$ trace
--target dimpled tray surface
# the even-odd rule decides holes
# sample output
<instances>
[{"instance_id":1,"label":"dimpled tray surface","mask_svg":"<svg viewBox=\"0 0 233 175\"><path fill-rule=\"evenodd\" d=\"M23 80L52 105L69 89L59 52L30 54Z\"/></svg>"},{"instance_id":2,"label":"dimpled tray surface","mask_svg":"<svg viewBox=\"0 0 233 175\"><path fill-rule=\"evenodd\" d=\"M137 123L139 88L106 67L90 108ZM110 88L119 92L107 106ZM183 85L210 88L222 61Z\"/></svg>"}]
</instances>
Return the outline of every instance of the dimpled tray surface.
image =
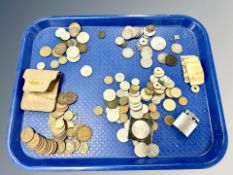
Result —
<instances>
[{"instance_id":1,"label":"dimpled tray surface","mask_svg":"<svg viewBox=\"0 0 233 175\"><path fill-rule=\"evenodd\" d=\"M10 121L8 139L8 144L9 152L13 160L18 164L24 167L37 170L117 170L140 169L165 169L188 168L199 168L208 167L218 162L224 155L227 145L227 137L220 98L210 46L207 34L202 25L194 19L186 16L172 15L165 15L163 16L92 16L50 17L37 20L30 25L25 32L22 40L10 113ZM34 152L23 144L20 140L20 133L22 128L27 127L32 127L39 133L47 137L52 138L48 126L48 113L23 111L20 108L20 102L22 95L22 89L24 81L22 77L23 71L27 68L36 68L37 63L41 61L46 62L46 68L50 69L49 64L51 60L56 59L52 55L48 58L42 58L39 54L39 49L46 44L52 47L60 41L54 34L57 27L68 27L69 24L75 21L80 22L82 29L90 34L89 49L87 53L81 55L81 61L74 63L69 62L65 65L61 65L58 69L63 75L60 91L66 91L71 90L77 92L79 97L77 102L70 106L70 110L77 114L79 118L74 122L88 124L93 130L93 138L88 142L90 149L87 154L76 153L69 156L65 155L58 155L44 156ZM156 66L162 67L168 76L175 81L177 86L181 89L183 93L189 100L188 106L182 107L178 104L176 110L169 113L164 110L161 104L158 106L158 110L161 114L158 131L153 134L153 142L159 145L160 149L159 157L151 159L147 158L140 159L135 156L133 142L121 143L116 139L116 132L124 125L115 123L108 122L105 114L101 117L94 116L92 112L94 106L99 105L105 106L103 101L102 94L106 88L111 87L116 90L119 85L115 82L110 86L103 84L103 78L107 75L113 75L118 72L123 72L128 81L136 77L140 79L142 87L145 85ZM154 24L157 26L156 35L164 37L167 42L167 48L163 51L170 54L171 40L174 34L179 34L181 39L178 41L183 47L183 51L182 55L188 55L193 54L199 56L204 69L206 82L202 85L199 93L195 94L191 92L189 84L184 83L181 64L179 58L178 64L173 67L159 64L156 58L159 52L154 51L153 58L153 66L148 69L142 68L139 63L140 55L135 46L137 39L129 40L128 45L134 49L135 53L134 57L130 60L124 59L121 55L122 49L115 45L114 41L117 36L120 36L122 29L127 25L138 26L142 27L149 24ZM191 110L199 117L200 121L199 125L189 138L185 138L175 127L169 127L164 124L163 119L166 114L171 114L176 117L186 109ZM80 74L80 68L88 63L93 69L93 74L88 78L83 78ZM106 39L99 39L97 35L99 31L106 31Z\"/></svg>"}]
</instances>

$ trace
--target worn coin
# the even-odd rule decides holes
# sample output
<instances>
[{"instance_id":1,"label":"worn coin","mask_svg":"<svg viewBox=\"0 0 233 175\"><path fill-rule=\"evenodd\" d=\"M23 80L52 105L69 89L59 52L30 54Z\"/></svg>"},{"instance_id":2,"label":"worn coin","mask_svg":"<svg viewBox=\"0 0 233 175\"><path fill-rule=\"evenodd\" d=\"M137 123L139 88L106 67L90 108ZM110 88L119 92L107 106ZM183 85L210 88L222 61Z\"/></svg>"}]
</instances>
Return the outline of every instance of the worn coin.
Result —
<instances>
[{"instance_id":1,"label":"worn coin","mask_svg":"<svg viewBox=\"0 0 233 175\"><path fill-rule=\"evenodd\" d=\"M56 153L60 154L64 153L66 146L66 145L64 141L60 141L58 142L57 143L58 147Z\"/></svg>"},{"instance_id":2,"label":"worn coin","mask_svg":"<svg viewBox=\"0 0 233 175\"><path fill-rule=\"evenodd\" d=\"M73 38L71 39L69 39L66 43L67 46L69 47L73 46L77 46L78 44L77 40Z\"/></svg>"},{"instance_id":3,"label":"worn coin","mask_svg":"<svg viewBox=\"0 0 233 175\"><path fill-rule=\"evenodd\" d=\"M170 66L175 66L177 63L177 59L175 55L168 54L165 58L165 63Z\"/></svg>"},{"instance_id":4,"label":"worn coin","mask_svg":"<svg viewBox=\"0 0 233 175\"><path fill-rule=\"evenodd\" d=\"M103 114L103 110L102 106L97 106L93 109L93 113L97 116L101 116Z\"/></svg>"},{"instance_id":5,"label":"worn coin","mask_svg":"<svg viewBox=\"0 0 233 175\"><path fill-rule=\"evenodd\" d=\"M105 76L104 79L104 83L108 85L112 84L113 82L113 77L111 76Z\"/></svg>"},{"instance_id":6,"label":"worn coin","mask_svg":"<svg viewBox=\"0 0 233 175\"><path fill-rule=\"evenodd\" d=\"M88 45L84 43L85 44L79 43L77 45L78 49L79 47L80 53L84 53L88 51Z\"/></svg>"},{"instance_id":7,"label":"worn coin","mask_svg":"<svg viewBox=\"0 0 233 175\"><path fill-rule=\"evenodd\" d=\"M159 55L158 53L157 59L159 63L165 64L165 57L168 55L165 53L160 53Z\"/></svg>"},{"instance_id":8,"label":"worn coin","mask_svg":"<svg viewBox=\"0 0 233 175\"><path fill-rule=\"evenodd\" d=\"M58 61L60 65L61 64L63 65L66 64L68 60L67 59L65 56L61 56L63 57L59 57Z\"/></svg>"},{"instance_id":9,"label":"worn coin","mask_svg":"<svg viewBox=\"0 0 233 175\"><path fill-rule=\"evenodd\" d=\"M127 105L129 102L129 98L125 96L121 97L119 100L119 104L123 106L123 105Z\"/></svg>"},{"instance_id":10,"label":"worn coin","mask_svg":"<svg viewBox=\"0 0 233 175\"><path fill-rule=\"evenodd\" d=\"M81 31L81 27L80 24L79 24L75 22L74 22L70 24L68 28L69 30L69 32L72 37L76 37L79 33Z\"/></svg>"},{"instance_id":11,"label":"worn coin","mask_svg":"<svg viewBox=\"0 0 233 175\"><path fill-rule=\"evenodd\" d=\"M89 140L92 136L92 132L91 128L88 127L88 126L85 126L78 128L76 135L76 138L82 142L85 142Z\"/></svg>"},{"instance_id":12,"label":"worn coin","mask_svg":"<svg viewBox=\"0 0 233 175\"><path fill-rule=\"evenodd\" d=\"M118 130L117 134L117 138L119 141L124 143L128 141L128 130L124 129L126 128L122 128Z\"/></svg>"},{"instance_id":13,"label":"worn coin","mask_svg":"<svg viewBox=\"0 0 233 175\"><path fill-rule=\"evenodd\" d=\"M161 51L161 50L165 49L166 45L166 43L165 39L159 36L156 36L152 38L150 43L152 48L157 51Z\"/></svg>"},{"instance_id":14,"label":"worn coin","mask_svg":"<svg viewBox=\"0 0 233 175\"><path fill-rule=\"evenodd\" d=\"M145 143L141 142L140 142L136 144L134 150L135 153L137 157L142 158L146 157L147 155L147 150L146 152L147 148L146 150L147 146Z\"/></svg>"},{"instance_id":15,"label":"worn coin","mask_svg":"<svg viewBox=\"0 0 233 175\"><path fill-rule=\"evenodd\" d=\"M150 128L148 124L143 120L138 120L134 122L131 129L132 130L132 134L139 139L145 139L150 133Z\"/></svg>"},{"instance_id":16,"label":"worn coin","mask_svg":"<svg viewBox=\"0 0 233 175\"><path fill-rule=\"evenodd\" d=\"M92 72L92 67L88 65L84 65L80 70L80 74L84 77L88 77L91 76Z\"/></svg>"},{"instance_id":17,"label":"worn coin","mask_svg":"<svg viewBox=\"0 0 233 175\"><path fill-rule=\"evenodd\" d=\"M56 60L52 60L50 63L50 67L54 69L58 68L59 66L59 62Z\"/></svg>"},{"instance_id":18,"label":"worn coin","mask_svg":"<svg viewBox=\"0 0 233 175\"><path fill-rule=\"evenodd\" d=\"M182 91L177 87L173 87L175 88L172 88L170 92L171 92L171 96L175 98L177 98L181 97L182 93Z\"/></svg>"},{"instance_id":19,"label":"worn coin","mask_svg":"<svg viewBox=\"0 0 233 175\"><path fill-rule=\"evenodd\" d=\"M65 33L66 33L66 32L65 28L61 27L60 26L57 30L56 28L55 35L55 36L59 38Z\"/></svg>"},{"instance_id":20,"label":"worn coin","mask_svg":"<svg viewBox=\"0 0 233 175\"><path fill-rule=\"evenodd\" d=\"M119 107L118 107L114 109L109 109L109 111L107 113L107 117L108 121L113 122L114 122L118 121L120 116Z\"/></svg>"},{"instance_id":21,"label":"worn coin","mask_svg":"<svg viewBox=\"0 0 233 175\"><path fill-rule=\"evenodd\" d=\"M79 48L75 46L70 46L72 47L69 47L66 51L67 58L75 58L79 56L80 52Z\"/></svg>"},{"instance_id":22,"label":"worn coin","mask_svg":"<svg viewBox=\"0 0 233 175\"><path fill-rule=\"evenodd\" d=\"M29 127L28 128L24 128L21 132L20 137L23 142L27 143L33 139L34 134L35 134L33 129Z\"/></svg>"},{"instance_id":23,"label":"worn coin","mask_svg":"<svg viewBox=\"0 0 233 175\"><path fill-rule=\"evenodd\" d=\"M55 52L59 55L62 55L66 52L67 48L67 47L66 43L62 42L58 43L57 46L56 44L54 48Z\"/></svg>"},{"instance_id":24,"label":"worn coin","mask_svg":"<svg viewBox=\"0 0 233 175\"><path fill-rule=\"evenodd\" d=\"M171 126L175 120L174 117L170 115L166 115L164 118L164 121L166 125Z\"/></svg>"},{"instance_id":25,"label":"worn coin","mask_svg":"<svg viewBox=\"0 0 233 175\"><path fill-rule=\"evenodd\" d=\"M163 106L165 110L170 111L171 111L175 110L176 106L176 104L174 100L170 99L165 99L163 102Z\"/></svg>"},{"instance_id":26,"label":"worn coin","mask_svg":"<svg viewBox=\"0 0 233 175\"><path fill-rule=\"evenodd\" d=\"M63 116L64 120L69 121L73 120L74 116L73 112L71 111L66 111Z\"/></svg>"},{"instance_id":27,"label":"worn coin","mask_svg":"<svg viewBox=\"0 0 233 175\"><path fill-rule=\"evenodd\" d=\"M116 92L112 89L106 89L103 94L103 96L104 100L109 101L113 101L116 97Z\"/></svg>"},{"instance_id":28,"label":"worn coin","mask_svg":"<svg viewBox=\"0 0 233 175\"><path fill-rule=\"evenodd\" d=\"M130 83L127 81L122 81L120 84L120 90L121 88L124 92L125 91L129 90L130 86Z\"/></svg>"},{"instance_id":29,"label":"worn coin","mask_svg":"<svg viewBox=\"0 0 233 175\"><path fill-rule=\"evenodd\" d=\"M48 57L52 52L52 51L51 47L50 47L46 45L46 46L41 47L39 54L40 52L40 56L44 57Z\"/></svg>"},{"instance_id":30,"label":"worn coin","mask_svg":"<svg viewBox=\"0 0 233 175\"><path fill-rule=\"evenodd\" d=\"M153 112L150 112L150 117L154 120L158 120L160 117L160 113L157 111Z\"/></svg>"},{"instance_id":31,"label":"worn coin","mask_svg":"<svg viewBox=\"0 0 233 175\"><path fill-rule=\"evenodd\" d=\"M82 43L87 43L89 41L90 37L88 33L86 32L80 32L77 37L78 38L76 38L78 42L84 44Z\"/></svg>"},{"instance_id":32,"label":"worn coin","mask_svg":"<svg viewBox=\"0 0 233 175\"><path fill-rule=\"evenodd\" d=\"M159 154L160 150L158 145L153 143L152 143L148 145L147 145L146 149L146 153L148 157L153 158L157 157Z\"/></svg>"},{"instance_id":33,"label":"worn coin","mask_svg":"<svg viewBox=\"0 0 233 175\"><path fill-rule=\"evenodd\" d=\"M103 39L106 37L106 33L104 31L100 31L99 33L98 31L98 38Z\"/></svg>"}]
</instances>

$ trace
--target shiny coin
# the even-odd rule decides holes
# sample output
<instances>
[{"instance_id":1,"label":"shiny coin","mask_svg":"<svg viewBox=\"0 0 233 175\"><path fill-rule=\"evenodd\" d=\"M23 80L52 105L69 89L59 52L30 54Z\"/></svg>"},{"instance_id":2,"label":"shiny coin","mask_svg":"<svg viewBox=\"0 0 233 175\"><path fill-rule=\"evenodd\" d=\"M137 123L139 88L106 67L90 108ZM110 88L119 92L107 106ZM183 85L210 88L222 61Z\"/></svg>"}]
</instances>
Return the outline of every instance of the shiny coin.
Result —
<instances>
[{"instance_id":1,"label":"shiny coin","mask_svg":"<svg viewBox=\"0 0 233 175\"><path fill-rule=\"evenodd\" d=\"M160 53L159 55L158 53L157 59L159 63L165 64L165 57L168 55L165 53Z\"/></svg>"},{"instance_id":2,"label":"shiny coin","mask_svg":"<svg viewBox=\"0 0 233 175\"><path fill-rule=\"evenodd\" d=\"M158 78L153 75L150 76L150 81L154 83L158 81Z\"/></svg>"},{"instance_id":3,"label":"shiny coin","mask_svg":"<svg viewBox=\"0 0 233 175\"><path fill-rule=\"evenodd\" d=\"M63 65L66 64L68 60L67 59L65 56L61 56L63 57L59 57L58 61L60 65L61 64Z\"/></svg>"},{"instance_id":4,"label":"shiny coin","mask_svg":"<svg viewBox=\"0 0 233 175\"><path fill-rule=\"evenodd\" d=\"M145 143L141 142L137 143L135 146L134 151L137 157L142 158L146 157L147 155L147 150L146 152L147 148L147 145Z\"/></svg>"},{"instance_id":5,"label":"shiny coin","mask_svg":"<svg viewBox=\"0 0 233 175\"><path fill-rule=\"evenodd\" d=\"M124 38L120 37L117 37L115 40L116 45L120 46L124 44L125 42Z\"/></svg>"},{"instance_id":6,"label":"shiny coin","mask_svg":"<svg viewBox=\"0 0 233 175\"><path fill-rule=\"evenodd\" d=\"M72 46L70 47L66 50L67 58L75 58L79 56L80 52L79 48L75 46Z\"/></svg>"},{"instance_id":7,"label":"shiny coin","mask_svg":"<svg viewBox=\"0 0 233 175\"><path fill-rule=\"evenodd\" d=\"M80 70L80 74L84 77L89 77L92 73L92 67L88 65L83 66Z\"/></svg>"},{"instance_id":8,"label":"shiny coin","mask_svg":"<svg viewBox=\"0 0 233 175\"><path fill-rule=\"evenodd\" d=\"M148 39L142 37L142 38L139 39L139 41L140 45L145 46L147 45L148 41Z\"/></svg>"},{"instance_id":9,"label":"shiny coin","mask_svg":"<svg viewBox=\"0 0 233 175\"><path fill-rule=\"evenodd\" d=\"M79 47L80 53L84 53L88 51L88 45L86 44L78 43L77 45L78 49Z\"/></svg>"},{"instance_id":10,"label":"shiny coin","mask_svg":"<svg viewBox=\"0 0 233 175\"><path fill-rule=\"evenodd\" d=\"M127 81L122 81L120 84L120 88L124 91L125 91L129 90L130 86L130 83Z\"/></svg>"},{"instance_id":11,"label":"shiny coin","mask_svg":"<svg viewBox=\"0 0 233 175\"><path fill-rule=\"evenodd\" d=\"M176 56L172 55L170 55L170 54L166 56L165 59L165 63L170 66L175 66L177 64L177 60Z\"/></svg>"},{"instance_id":12,"label":"shiny coin","mask_svg":"<svg viewBox=\"0 0 233 175\"><path fill-rule=\"evenodd\" d=\"M91 128L88 127L88 126L85 126L78 128L76 135L76 137L79 141L84 142L89 141L92 136L92 132Z\"/></svg>"},{"instance_id":13,"label":"shiny coin","mask_svg":"<svg viewBox=\"0 0 233 175\"><path fill-rule=\"evenodd\" d=\"M62 33L60 38L64 41L66 41L70 39L70 37L71 37L69 32L64 32L66 33Z\"/></svg>"},{"instance_id":14,"label":"shiny coin","mask_svg":"<svg viewBox=\"0 0 233 175\"><path fill-rule=\"evenodd\" d=\"M150 43L152 48L157 51L161 51L161 50L165 49L166 46L166 42L164 38L157 36L156 36L152 38Z\"/></svg>"},{"instance_id":15,"label":"shiny coin","mask_svg":"<svg viewBox=\"0 0 233 175\"><path fill-rule=\"evenodd\" d=\"M68 28L69 30L69 32L72 37L76 37L79 33L81 31L81 27L80 24L79 24L75 22L74 22L70 24Z\"/></svg>"},{"instance_id":16,"label":"shiny coin","mask_svg":"<svg viewBox=\"0 0 233 175\"><path fill-rule=\"evenodd\" d=\"M34 134L35 134L33 129L28 127L29 128L24 128L21 132L20 137L23 142L27 143L33 139Z\"/></svg>"},{"instance_id":17,"label":"shiny coin","mask_svg":"<svg viewBox=\"0 0 233 175\"><path fill-rule=\"evenodd\" d=\"M52 60L50 63L50 67L54 69L58 68L59 66L59 62L56 60Z\"/></svg>"},{"instance_id":18,"label":"shiny coin","mask_svg":"<svg viewBox=\"0 0 233 175\"><path fill-rule=\"evenodd\" d=\"M39 62L37 65L37 69L42 70L45 68L45 63L43 62Z\"/></svg>"},{"instance_id":19,"label":"shiny coin","mask_svg":"<svg viewBox=\"0 0 233 175\"><path fill-rule=\"evenodd\" d=\"M69 121L71 121L74 117L74 115L72 111L66 111L63 116L64 120Z\"/></svg>"},{"instance_id":20,"label":"shiny coin","mask_svg":"<svg viewBox=\"0 0 233 175\"><path fill-rule=\"evenodd\" d=\"M124 29L122 32L122 37L126 40L128 40L132 38L133 34L131 29Z\"/></svg>"},{"instance_id":21,"label":"shiny coin","mask_svg":"<svg viewBox=\"0 0 233 175\"><path fill-rule=\"evenodd\" d=\"M145 104L143 104L142 112L144 113L144 114L148 112L149 110L148 106Z\"/></svg>"},{"instance_id":22,"label":"shiny coin","mask_svg":"<svg viewBox=\"0 0 233 175\"><path fill-rule=\"evenodd\" d=\"M48 57L52 52L52 49L48 46L45 46L41 47L39 54L40 52L40 56L44 57Z\"/></svg>"},{"instance_id":23,"label":"shiny coin","mask_svg":"<svg viewBox=\"0 0 233 175\"><path fill-rule=\"evenodd\" d=\"M150 58L141 58L140 61L141 66L144 68L150 68L152 66L153 62L154 61Z\"/></svg>"},{"instance_id":24,"label":"shiny coin","mask_svg":"<svg viewBox=\"0 0 233 175\"><path fill-rule=\"evenodd\" d=\"M69 105L74 103L74 101L75 103L78 97L76 93L71 91L67 91L69 92L63 92L59 93L58 98L58 102L61 104L68 104L66 105L70 104Z\"/></svg>"},{"instance_id":25,"label":"shiny coin","mask_svg":"<svg viewBox=\"0 0 233 175\"><path fill-rule=\"evenodd\" d=\"M109 85L113 83L113 79L112 76L105 76L104 79L104 83L108 85Z\"/></svg>"},{"instance_id":26,"label":"shiny coin","mask_svg":"<svg viewBox=\"0 0 233 175\"><path fill-rule=\"evenodd\" d=\"M103 108L101 106L97 106L93 109L93 113L97 116L101 116L103 113Z\"/></svg>"},{"instance_id":27,"label":"shiny coin","mask_svg":"<svg viewBox=\"0 0 233 175\"><path fill-rule=\"evenodd\" d=\"M138 138L139 139L145 139L150 133L150 128L148 124L143 120L138 120L134 122L131 129L134 136Z\"/></svg>"},{"instance_id":28,"label":"shiny coin","mask_svg":"<svg viewBox=\"0 0 233 175\"><path fill-rule=\"evenodd\" d=\"M165 99L163 102L163 106L165 110L170 111L174 111L176 107L176 104L174 100L170 99Z\"/></svg>"},{"instance_id":29,"label":"shiny coin","mask_svg":"<svg viewBox=\"0 0 233 175\"><path fill-rule=\"evenodd\" d=\"M106 37L106 33L104 31L100 31L99 33L98 31L98 38L103 39Z\"/></svg>"},{"instance_id":30,"label":"shiny coin","mask_svg":"<svg viewBox=\"0 0 233 175\"><path fill-rule=\"evenodd\" d=\"M61 57L62 55L57 54L54 48L52 50L52 55L57 58Z\"/></svg>"},{"instance_id":31,"label":"shiny coin","mask_svg":"<svg viewBox=\"0 0 233 175\"><path fill-rule=\"evenodd\" d=\"M59 38L65 33L66 33L66 32L65 28L62 27L58 28L55 32L55 36Z\"/></svg>"},{"instance_id":32,"label":"shiny coin","mask_svg":"<svg viewBox=\"0 0 233 175\"><path fill-rule=\"evenodd\" d=\"M118 121L120 116L119 107L118 107L114 109L109 109L109 111L107 113L107 117L108 121L113 122L114 122Z\"/></svg>"},{"instance_id":33,"label":"shiny coin","mask_svg":"<svg viewBox=\"0 0 233 175\"><path fill-rule=\"evenodd\" d=\"M79 152L83 154L87 153L89 149L89 147L87 143L86 142L82 142L79 148Z\"/></svg>"},{"instance_id":34,"label":"shiny coin","mask_svg":"<svg viewBox=\"0 0 233 175\"><path fill-rule=\"evenodd\" d=\"M174 98L173 97L171 94L171 89L167 88L165 91L166 96L170 98Z\"/></svg>"},{"instance_id":35,"label":"shiny coin","mask_svg":"<svg viewBox=\"0 0 233 175\"><path fill-rule=\"evenodd\" d=\"M128 141L128 130L127 130L123 128L122 128L118 130L117 134L117 138L120 142L124 143Z\"/></svg>"},{"instance_id":36,"label":"shiny coin","mask_svg":"<svg viewBox=\"0 0 233 175\"><path fill-rule=\"evenodd\" d=\"M154 158L158 156L160 151L159 146L156 144L150 143L152 144L147 145L146 149L146 153L149 158Z\"/></svg>"},{"instance_id":37,"label":"shiny coin","mask_svg":"<svg viewBox=\"0 0 233 175\"><path fill-rule=\"evenodd\" d=\"M117 73L117 75L116 73L114 77L116 82L120 82L124 81L125 77L126 76L122 73Z\"/></svg>"},{"instance_id":38,"label":"shiny coin","mask_svg":"<svg viewBox=\"0 0 233 175\"><path fill-rule=\"evenodd\" d=\"M132 48L126 47L128 48L124 48L122 51L122 56L127 59L132 58L134 56L134 52Z\"/></svg>"},{"instance_id":39,"label":"shiny coin","mask_svg":"<svg viewBox=\"0 0 233 175\"><path fill-rule=\"evenodd\" d=\"M129 95L128 91L124 91L121 89L119 89L116 93L117 97L121 97L126 96L128 97Z\"/></svg>"},{"instance_id":40,"label":"shiny coin","mask_svg":"<svg viewBox=\"0 0 233 175\"><path fill-rule=\"evenodd\" d=\"M106 89L103 94L103 96L104 100L108 101L112 101L115 100L116 96L116 92L112 89Z\"/></svg>"},{"instance_id":41,"label":"shiny coin","mask_svg":"<svg viewBox=\"0 0 233 175\"><path fill-rule=\"evenodd\" d=\"M173 53L177 54L181 54L183 50L182 45L175 43L176 44L172 44L171 49Z\"/></svg>"},{"instance_id":42,"label":"shiny coin","mask_svg":"<svg viewBox=\"0 0 233 175\"><path fill-rule=\"evenodd\" d=\"M182 92L179 88L175 87L171 89L171 94L174 98L178 98L181 97L182 93Z\"/></svg>"},{"instance_id":43,"label":"shiny coin","mask_svg":"<svg viewBox=\"0 0 233 175\"><path fill-rule=\"evenodd\" d=\"M182 96L178 99L179 104L183 106L187 105L188 103L188 99L186 97Z\"/></svg>"},{"instance_id":44,"label":"shiny coin","mask_svg":"<svg viewBox=\"0 0 233 175\"><path fill-rule=\"evenodd\" d=\"M172 125L175 120L173 117L174 116L168 115L167 114L164 118L164 121L166 125L171 126L172 126Z\"/></svg>"},{"instance_id":45,"label":"shiny coin","mask_svg":"<svg viewBox=\"0 0 233 175\"><path fill-rule=\"evenodd\" d=\"M197 85L193 85L195 86L191 86L191 91L195 93L198 93L200 91L200 87Z\"/></svg>"},{"instance_id":46,"label":"shiny coin","mask_svg":"<svg viewBox=\"0 0 233 175\"><path fill-rule=\"evenodd\" d=\"M80 32L77 37L78 38L76 38L79 43L87 43L89 41L90 37L88 33L86 32Z\"/></svg>"},{"instance_id":47,"label":"shiny coin","mask_svg":"<svg viewBox=\"0 0 233 175\"><path fill-rule=\"evenodd\" d=\"M158 120L160 117L160 113L157 111L153 112L150 112L150 115L151 119L156 120Z\"/></svg>"},{"instance_id":48,"label":"shiny coin","mask_svg":"<svg viewBox=\"0 0 233 175\"><path fill-rule=\"evenodd\" d=\"M82 55L78 55L78 56L73 58L67 57L67 60L70 62L78 62L80 60L81 56Z\"/></svg>"},{"instance_id":49,"label":"shiny coin","mask_svg":"<svg viewBox=\"0 0 233 175\"><path fill-rule=\"evenodd\" d=\"M136 78L134 78L134 80L133 78L131 82L132 84L132 85L136 86L140 85L140 80Z\"/></svg>"},{"instance_id":50,"label":"shiny coin","mask_svg":"<svg viewBox=\"0 0 233 175\"><path fill-rule=\"evenodd\" d=\"M67 48L66 43L62 42L58 43L54 48L55 52L59 55L62 55L66 52Z\"/></svg>"},{"instance_id":51,"label":"shiny coin","mask_svg":"<svg viewBox=\"0 0 233 175\"><path fill-rule=\"evenodd\" d=\"M156 105L154 103L150 103L148 106L150 112L155 112L157 109Z\"/></svg>"}]
</instances>

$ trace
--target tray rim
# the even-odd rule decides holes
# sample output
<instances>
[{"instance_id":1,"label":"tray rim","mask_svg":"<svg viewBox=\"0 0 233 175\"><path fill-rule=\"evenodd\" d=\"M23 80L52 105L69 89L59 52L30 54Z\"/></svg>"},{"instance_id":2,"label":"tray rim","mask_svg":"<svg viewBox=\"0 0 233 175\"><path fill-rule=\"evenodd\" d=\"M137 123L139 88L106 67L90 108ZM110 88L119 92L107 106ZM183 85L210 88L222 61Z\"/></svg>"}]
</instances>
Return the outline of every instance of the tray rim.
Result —
<instances>
[{"instance_id":1,"label":"tray rim","mask_svg":"<svg viewBox=\"0 0 233 175\"><path fill-rule=\"evenodd\" d=\"M177 15L164 14L160 15L83 15L61 16L48 16L39 18L31 22L24 32L22 36L19 49L19 53L16 71L15 81L11 101L10 111L9 109L10 118L8 126L7 137L7 149L10 157L17 166L22 167L29 170L38 171L71 171L75 170L82 171L110 170L137 170L174 169L194 169L207 168L212 166L218 163L224 156L226 152L228 144L228 137L225 122L220 94L215 67L209 37L207 31L203 25L198 21L192 17L185 15ZM16 94L16 88L18 83L20 79L19 71L22 65L23 56L22 57L25 46L25 39L30 31L34 26L41 22L56 19L73 19L71 18L94 19L119 18L123 18L128 17L136 18L134 17L145 18L182 18L191 21L195 23L200 27L201 31L204 35L205 42L207 48L209 52L209 62L210 70L212 77L211 77L214 87L214 92L216 96L217 101L216 102L218 109L219 118L223 135L221 144L221 148L218 152L217 156L213 157L213 158L206 162L196 163L183 164L179 163L168 164L132 165L119 165L97 166L93 165L85 166L39 166L31 166L22 162L19 157L14 154L10 145L11 140L10 140L12 125L12 121L14 117L13 106L15 106L16 100L15 96ZM91 158L83 158L86 159L93 159ZM104 159L103 157L98 159ZM32 160L33 158L28 157Z\"/></svg>"}]
</instances>

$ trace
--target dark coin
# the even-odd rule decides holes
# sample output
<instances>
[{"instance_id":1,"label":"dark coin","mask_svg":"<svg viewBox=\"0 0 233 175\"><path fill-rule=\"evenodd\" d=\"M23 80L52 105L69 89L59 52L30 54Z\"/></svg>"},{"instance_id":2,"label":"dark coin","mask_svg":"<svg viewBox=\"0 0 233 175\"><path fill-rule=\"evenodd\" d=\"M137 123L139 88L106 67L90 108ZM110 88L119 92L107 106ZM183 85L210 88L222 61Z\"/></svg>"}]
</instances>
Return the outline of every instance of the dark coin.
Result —
<instances>
[{"instance_id":1,"label":"dark coin","mask_svg":"<svg viewBox=\"0 0 233 175\"><path fill-rule=\"evenodd\" d=\"M172 66L176 65L177 61L177 60L176 56L170 54L166 56L165 59L165 63L170 66Z\"/></svg>"},{"instance_id":2,"label":"dark coin","mask_svg":"<svg viewBox=\"0 0 233 175\"><path fill-rule=\"evenodd\" d=\"M79 47L80 53L84 53L88 51L88 45L86 44L78 43L77 45L78 49Z\"/></svg>"},{"instance_id":3,"label":"dark coin","mask_svg":"<svg viewBox=\"0 0 233 175\"><path fill-rule=\"evenodd\" d=\"M105 38L106 34L105 32L101 31L98 33L98 37L101 39Z\"/></svg>"}]
</instances>

